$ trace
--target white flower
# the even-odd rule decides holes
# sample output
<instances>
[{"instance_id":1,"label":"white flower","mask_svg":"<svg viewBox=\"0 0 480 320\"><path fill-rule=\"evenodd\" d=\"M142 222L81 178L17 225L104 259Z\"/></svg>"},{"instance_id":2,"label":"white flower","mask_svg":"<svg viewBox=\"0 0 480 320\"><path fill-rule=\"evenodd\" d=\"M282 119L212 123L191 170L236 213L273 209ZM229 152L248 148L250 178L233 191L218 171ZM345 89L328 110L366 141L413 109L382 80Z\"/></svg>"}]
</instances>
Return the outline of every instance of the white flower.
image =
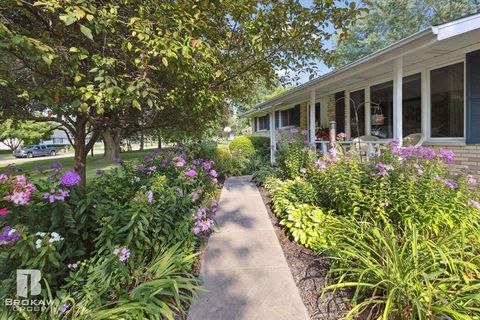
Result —
<instances>
[{"instance_id":1,"label":"white flower","mask_svg":"<svg viewBox=\"0 0 480 320\"><path fill-rule=\"evenodd\" d=\"M60 236L58 233L54 232L52 232L51 235L53 238L59 238Z\"/></svg>"},{"instance_id":2,"label":"white flower","mask_svg":"<svg viewBox=\"0 0 480 320\"><path fill-rule=\"evenodd\" d=\"M134 178L135 182L139 182L140 180L140 178L136 176Z\"/></svg>"},{"instance_id":3,"label":"white flower","mask_svg":"<svg viewBox=\"0 0 480 320\"><path fill-rule=\"evenodd\" d=\"M10 236L16 232L16 229L11 229L8 233L9 237Z\"/></svg>"},{"instance_id":4,"label":"white flower","mask_svg":"<svg viewBox=\"0 0 480 320\"><path fill-rule=\"evenodd\" d=\"M37 232L36 235L42 237L43 237L47 234L44 232Z\"/></svg>"},{"instance_id":5,"label":"white flower","mask_svg":"<svg viewBox=\"0 0 480 320\"><path fill-rule=\"evenodd\" d=\"M42 244L42 240L38 239L37 239L35 243L35 246L38 250L40 248Z\"/></svg>"}]
</instances>

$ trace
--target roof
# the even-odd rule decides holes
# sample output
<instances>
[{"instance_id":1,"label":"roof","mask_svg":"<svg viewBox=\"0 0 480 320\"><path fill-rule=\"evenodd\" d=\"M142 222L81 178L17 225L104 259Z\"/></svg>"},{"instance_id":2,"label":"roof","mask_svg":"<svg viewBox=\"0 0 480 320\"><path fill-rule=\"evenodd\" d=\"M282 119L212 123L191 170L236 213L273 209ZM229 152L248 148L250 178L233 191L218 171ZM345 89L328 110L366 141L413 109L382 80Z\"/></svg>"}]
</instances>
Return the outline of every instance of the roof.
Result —
<instances>
[{"instance_id":1,"label":"roof","mask_svg":"<svg viewBox=\"0 0 480 320\"><path fill-rule=\"evenodd\" d=\"M427 28L371 54L331 72L327 73L323 75L280 94L266 101L256 105L254 108L241 114L240 117L244 117L258 112L269 107L281 104L283 100L296 95L304 91L309 91L315 89L330 80L338 77L355 69L360 69L374 63L390 61L405 54L414 52L414 51L447 39L458 36L473 30L480 29L480 13L477 13L440 25Z\"/></svg>"}]
</instances>

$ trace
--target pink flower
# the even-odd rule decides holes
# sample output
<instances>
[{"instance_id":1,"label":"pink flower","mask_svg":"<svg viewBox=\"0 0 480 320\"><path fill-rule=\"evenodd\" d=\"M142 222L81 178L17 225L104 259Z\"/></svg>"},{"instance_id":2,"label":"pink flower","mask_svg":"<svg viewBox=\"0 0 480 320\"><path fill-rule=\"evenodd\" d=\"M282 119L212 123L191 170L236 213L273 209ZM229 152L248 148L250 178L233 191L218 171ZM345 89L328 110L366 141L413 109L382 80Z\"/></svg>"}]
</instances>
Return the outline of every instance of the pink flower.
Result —
<instances>
[{"instance_id":1,"label":"pink flower","mask_svg":"<svg viewBox=\"0 0 480 320\"><path fill-rule=\"evenodd\" d=\"M1 208L0 211L0 215L2 216L6 216L8 212L7 208Z\"/></svg>"},{"instance_id":2,"label":"pink flower","mask_svg":"<svg viewBox=\"0 0 480 320\"><path fill-rule=\"evenodd\" d=\"M149 204L152 204L153 202L153 193L152 191L148 191L147 196L147 200Z\"/></svg>"},{"instance_id":3,"label":"pink flower","mask_svg":"<svg viewBox=\"0 0 480 320\"><path fill-rule=\"evenodd\" d=\"M210 176L212 176L212 177L216 178L218 175L216 171L217 170L212 169L211 171L210 169Z\"/></svg>"},{"instance_id":4,"label":"pink flower","mask_svg":"<svg viewBox=\"0 0 480 320\"><path fill-rule=\"evenodd\" d=\"M476 208L480 210L480 203L474 200L468 200L468 205L474 206Z\"/></svg>"},{"instance_id":5,"label":"pink flower","mask_svg":"<svg viewBox=\"0 0 480 320\"><path fill-rule=\"evenodd\" d=\"M191 168L185 173L188 177L194 177L197 173L195 169Z\"/></svg>"}]
</instances>

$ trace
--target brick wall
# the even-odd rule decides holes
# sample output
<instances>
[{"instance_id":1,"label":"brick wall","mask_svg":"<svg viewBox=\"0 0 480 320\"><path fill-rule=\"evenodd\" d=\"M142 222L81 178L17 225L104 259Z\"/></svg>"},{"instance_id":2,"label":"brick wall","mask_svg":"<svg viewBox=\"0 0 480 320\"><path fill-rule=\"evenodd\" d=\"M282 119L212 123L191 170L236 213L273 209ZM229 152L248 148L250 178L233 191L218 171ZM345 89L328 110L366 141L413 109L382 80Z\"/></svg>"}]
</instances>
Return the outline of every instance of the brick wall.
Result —
<instances>
[{"instance_id":1,"label":"brick wall","mask_svg":"<svg viewBox=\"0 0 480 320\"><path fill-rule=\"evenodd\" d=\"M307 129L308 127L308 111L307 102L300 104L300 128L303 129Z\"/></svg>"},{"instance_id":2,"label":"brick wall","mask_svg":"<svg viewBox=\"0 0 480 320\"><path fill-rule=\"evenodd\" d=\"M333 94L327 97L327 124L331 121L335 121L335 95Z\"/></svg>"},{"instance_id":3,"label":"brick wall","mask_svg":"<svg viewBox=\"0 0 480 320\"><path fill-rule=\"evenodd\" d=\"M429 147L433 147L437 152L440 148L444 149L451 150L455 153L455 158L454 171L459 172L460 170L464 171L467 170L467 172L472 174L476 176L480 176L480 144L471 144L473 145L453 146L446 145L444 146L439 146L437 145Z\"/></svg>"}]
</instances>

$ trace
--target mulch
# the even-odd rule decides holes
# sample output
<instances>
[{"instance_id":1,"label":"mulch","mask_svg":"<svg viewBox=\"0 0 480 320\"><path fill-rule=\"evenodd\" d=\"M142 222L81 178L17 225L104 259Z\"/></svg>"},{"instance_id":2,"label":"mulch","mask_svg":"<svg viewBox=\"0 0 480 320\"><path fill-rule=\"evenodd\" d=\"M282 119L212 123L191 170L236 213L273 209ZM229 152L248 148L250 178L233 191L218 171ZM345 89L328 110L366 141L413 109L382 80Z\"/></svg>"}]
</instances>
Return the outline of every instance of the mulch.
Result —
<instances>
[{"instance_id":1,"label":"mulch","mask_svg":"<svg viewBox=\"0 0 480 320\"><path fill-rule=\"evenodd\" d=\"M263 188L259 188L263 200L267 209L270 218L290 269L300 293L302 299L312 320L324 320L343 319L350 309L348 301L349 292L337 290L334 294L330 292L323 293L323 289L326 285L326 277L329 267L328 258L323 255L319 255L314 252L295 242L286 235L284 230L279 223L280 221L272 211L272 207L271 200L267 191Z\"/></svg>"}]
</instances>

